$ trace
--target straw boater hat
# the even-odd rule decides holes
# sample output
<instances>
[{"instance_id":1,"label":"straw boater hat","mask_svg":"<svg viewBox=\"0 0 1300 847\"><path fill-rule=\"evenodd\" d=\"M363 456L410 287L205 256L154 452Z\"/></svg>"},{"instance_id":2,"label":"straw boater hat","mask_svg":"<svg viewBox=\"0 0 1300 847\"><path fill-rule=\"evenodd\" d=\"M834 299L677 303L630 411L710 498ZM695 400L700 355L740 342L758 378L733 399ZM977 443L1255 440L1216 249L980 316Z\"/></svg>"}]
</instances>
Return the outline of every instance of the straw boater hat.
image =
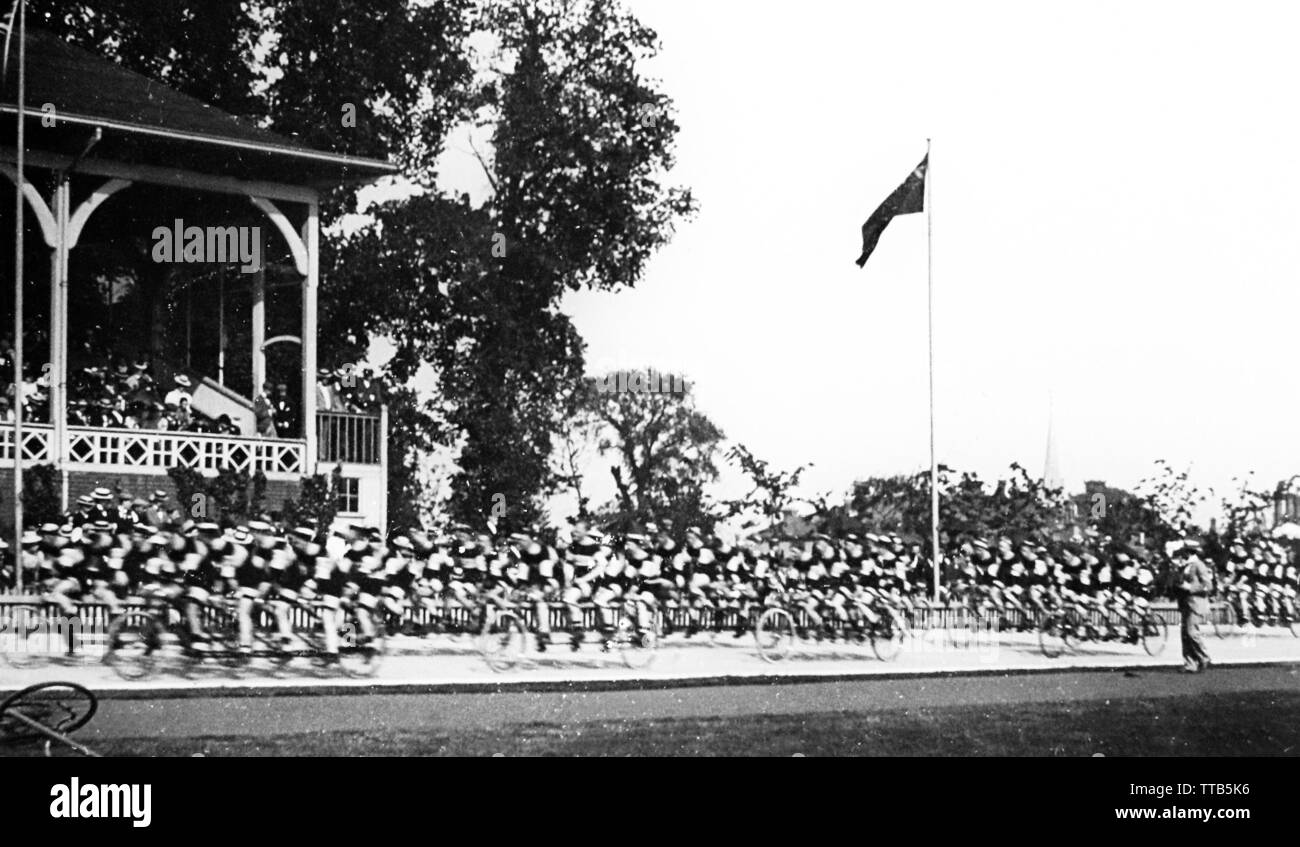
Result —
<instances>
[{"instance_id":1,"label":"straw boater hat","mask_svg":"<svg viewBox=\"0 0 1300 847\"><path fill-rule=\"evenodd\" d=\"M189 388L192 384L188 376L184 374L176 374L174 378L175 384L183 388Z\"/></svg>"}]
</instances>

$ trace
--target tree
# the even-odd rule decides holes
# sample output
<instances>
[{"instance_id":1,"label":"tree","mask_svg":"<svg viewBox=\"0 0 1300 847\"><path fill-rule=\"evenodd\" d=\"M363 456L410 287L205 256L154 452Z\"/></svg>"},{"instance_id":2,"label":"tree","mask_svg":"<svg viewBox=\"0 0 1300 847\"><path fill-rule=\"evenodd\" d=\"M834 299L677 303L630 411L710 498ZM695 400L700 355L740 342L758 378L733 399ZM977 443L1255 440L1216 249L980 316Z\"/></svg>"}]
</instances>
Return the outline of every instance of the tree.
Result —
<instances>
[{"instance_id":1,"label":"tree","mask_svg":"<svg viewBox=\"0 0 1300 847\"><path fill-rule=\"evenodd\" d=\"M801 476L812 465L803 465L790 472L773 470L767 461L759 459L744 444L736 444L727 451L726 458L738 464L754 485L744 498L727 502L726 507L729 516L755 512L768 526L774 526L784 518L788 509L796 499L793 493L797 487Z\"/></svg>"},{"instance_id":2,"label":"tree","mask_svg":"<svg viewBox=\"0 0 1300 847\"><path fill-rule=\"evenodd\" d=\"M387 382L404 386L422 366L431 366L439 386L433 401L396 391L390 413L397 422L390 448L389 513L407 523L424 492L408 470L433 443L463 445L451 509L462 520L479 520L499 497L510 503L507 527L539 518L541 499L561 482L549 462L555 437L572 413L583 370L581 339L558 307L563 292L585 288L612 290L636 284L650 255L670 238L676 221L695 210L689 192L666 184L677 129L669 100L641 70L658 49L657 37L614 0L547 0L494 3L469 0L105 0L96 3L31 0L32 23L224 109L323 149L398 160L412 188L410 196L371 208L371 224L349 238L336 228L321 242L320 361L327 366L361 360L375 335L394 340L397 354L384 370ZM494 191L479 207L436 188L436 163L451 130L468 122L487 142L480 159ZM356 186L330 191L320 210L326 227L358 209ZM492 45L477 54L471 43ZM355 107L354 125L343 119Z\"/></svg>"},{"instance_id":3,"label":"tree","mask_svg":"<svg viewBox=\"0 0 1300 847\"><path fill-rule=\"evenodd\" d=\"M504 527L528 526L539 519L542 499L565 482L551 462L555 438L572 412L583 369L581 338L558 306L563 292L585 288L613 289L636 284L651 253L670 238L675 221L695 208L688 192L664 185L676 130L668 101L638 71L657 48L656 37L613 1L489 4L475 24L496 43L468 101L476 132L487 137L487 152L477 152L493 193L480 207L431 189L374 209L376 225L341 243L330 274L339 280L339 295L327 318L332 336L360 341L377 333L393 339L398 347L389 371L399 380L428 364L437 375L446 426L430 428L442 442L463 441L451 512L462 521L482 522L498 502L507 503ZM350 308L363 295L371 309Z\"/></svg>"},{"instance_id":4,"label":"tree","mask_svg":"<svg viewBox=\"0 0 1300 847\"><path fill-rule=\"evenodd\" d=\"M593 428L598 434L597 450L602 457L611 455L617 460L609 467L618 491L617 499L598 510L599 519L625 529L650 521L671 525L673 532L680 534L687 526L698 525L702 529L711 529L718 516L704 493L704 486L718 477L716 459L724 434L707 416L695 409L690 390L680 392L608 391L609 379L585 379L571 426Z\"/></svg>"},{"instance_id":5,"label":"tree","mask_svg":"<svg viewBox=\"0 0 1300 847\"><path fill-rule=\"evenodd\" d=\"M958 472L942 464L939 468L940 549L950 549L964 540L976 538L993 539L1003 535L1018 543L1040 543L1063 536L1068 530L1064 496L1029 475L1022 466L1012 463L1008 476L989 486L974 472ZM855 483L845 514L838 518L838 527L853 528L855 521L862 531L892 533L918 541L928 550L931 537L930 474L920 474L869 479Z\"/></svg>"}]
</instances>

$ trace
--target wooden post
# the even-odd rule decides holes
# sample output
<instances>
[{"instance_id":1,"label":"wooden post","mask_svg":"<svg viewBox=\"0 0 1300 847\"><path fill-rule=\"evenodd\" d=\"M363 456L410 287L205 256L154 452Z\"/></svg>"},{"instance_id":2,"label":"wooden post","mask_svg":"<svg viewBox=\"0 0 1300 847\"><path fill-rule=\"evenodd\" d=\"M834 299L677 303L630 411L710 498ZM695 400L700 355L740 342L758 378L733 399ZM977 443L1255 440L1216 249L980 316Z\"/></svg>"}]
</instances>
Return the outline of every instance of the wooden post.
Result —
<instances>
[{"instance_id":1,"label":"wooden post","mask_svg":"<svg viewBox=\"0 0 1300 847\"><path fill-rule=\"evenodd\" d=\"M265 380L266 370L266 356L263 347L266 333L265 292L265 260L253 274L251 281L252 300L251 313L251 345L252 397L257 397ZM266 246L259 227L258 236L263 241L259 255L266 256Z\"/></svg>"},{"instance_id":2,"label":"wooden post","mask_svg":"<svg viewBox=\"0 0 1300 847\"><path fill-rule=\"evenodd\" d=\"M19 2L16 7L17 21L10 19L10 27L17 23L18 43L16 157L14 290L15 294L14 336L14 452L12 490L12 505L14 522L12 547L15 564L16 588L20 594L23 589L22 546L21 539L23 532L23 411L24 249L23 238L24 234L25 132L25 2Z\"/></svg>"},{"instance_id":3,"label":"wooden post","mask_svg":"<svg viewBox=\"0 0 1300 847\"><path fill-rule=\"evenodd\" d=\"M305 461L308 475L316 473L317 460L316 398L317 342L317 293L319 281L319 208L316 199L308 203L306 222L303 228L303 238L307 253L307 272L304 278L302 288L302 367L303 371L301 413L306 450Z\"/></svg>"},{"instance_id":4,"label":"wooden post","mask_svg":"<svg viewBox=\"0 0 1300 847\"><path fill-rule=\"evenodd\" d=\"M227 341L225 325L225 267L221 265L218 269L219 287L218 310L218 358L217 367L218 383L224 387L225 355Z\"/></svg>"},{"instance_id":5,"label":"wooden post","mask_svg":"<svg viewBox=\"0 0 1300 847\"><path fill-rule=\"evenodd\" d=\"M388 474L388 450L387 439L389 418L387 405L383 404L380 408L380 417L378 427L378 442L380 477L379 528L384 537L388 537L388 528L387 524L388 514L387 494Z\"/></svg>"},{"instance_id":6,"label":"wooden post","mask_svg":"<svg viewBox=\"0 0 1300 847\"><path fill-rule=\"evenodd\" d=\"M52 262L51 286L49 403L52 432L51 457L59 472L61 509L66 512L68 503L67 444L68 299L68 285L70 250L69 220L71 200L70 181L65 172L56 176L56 184L53 197L57 239Z\"/></svg>"}]
</instances>

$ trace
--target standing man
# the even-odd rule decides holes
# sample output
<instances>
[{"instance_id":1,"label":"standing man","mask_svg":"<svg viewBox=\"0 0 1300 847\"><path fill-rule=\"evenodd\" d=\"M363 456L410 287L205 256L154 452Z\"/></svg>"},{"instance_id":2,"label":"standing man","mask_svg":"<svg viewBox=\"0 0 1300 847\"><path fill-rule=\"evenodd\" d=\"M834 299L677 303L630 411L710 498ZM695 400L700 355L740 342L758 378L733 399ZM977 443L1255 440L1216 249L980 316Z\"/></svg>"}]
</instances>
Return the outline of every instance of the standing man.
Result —
<instances>
[{"instance_id":1,"label":"standing man","mask_svg":"<svg viewBox=\"0 0 1300 847\"><path fill-rule=\"evenodd\" d=\"M1212 589L1213 575L1194 547L1183 547L1174 554L1182 559L1178 571L1178 589L1184 671L1191 673L1199 672L1209 667L1211 663L1204 641L1200 634L1200 627L1208 614L1209 608L1208 596Z\"/></svg>"},{"instance_id":2,"label":"standing man","mask_svg":"<svg viewBox=\"0 0 1300 847\"><path fill-rule=\"evenodd\" d=\"M317 383L317 410L327 412L340 412L345 410L344 404L335 381L335 376L333 372L327 369L319 369Z\"/></svg>"},{"instance_id":3,"label":"standing man","mask_svg":"<svg viewBox=\"0 0 1300 847\"><path fill-rule=\"evenodd\" d=\"M279 437L286 438L295 437L299 431L297 424L296 409L290 397L287 384L277 384L274 399L273 414L275 427Z\"/></svg>"},{"instance_id":4,"label":"standing man","mask_svg":"<svg viewBox=\"0 0 1300 847\"><path fill-rule=\"evenodd\" d=\"M275 404L272 395L272 385L269 381L263 384L261 393L255 398L253 410L255 417L256 434L262 437L275 438L277 434L274 417L275 413Z\"/></svg>"}]
</instances>

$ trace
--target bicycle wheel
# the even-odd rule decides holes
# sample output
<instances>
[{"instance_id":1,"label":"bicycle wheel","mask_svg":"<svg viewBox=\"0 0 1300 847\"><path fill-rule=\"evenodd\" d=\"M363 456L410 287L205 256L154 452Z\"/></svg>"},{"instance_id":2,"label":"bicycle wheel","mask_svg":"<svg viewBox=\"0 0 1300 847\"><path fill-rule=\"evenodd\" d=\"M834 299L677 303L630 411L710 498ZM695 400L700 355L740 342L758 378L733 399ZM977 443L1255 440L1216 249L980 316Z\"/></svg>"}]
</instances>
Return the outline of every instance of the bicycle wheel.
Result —
<instances>
[{"instance_id":1,"label":"bicycle wheel","mask_svg":"<svg viewBox=\"0 0 1300 847\"><path fill-rule=\"evenodd\" d=\"M763 612L755 626L755 637L760 655L766 662L777 662L786 658L795 639L793 619L789 612L780 608L772 608Z\"/></svg>"},{"instance_id":2,"label":"bicycle wheel","mask_svg":"<svg viewBox=\"0 0 1300 847\"><path fill-rule=\"evenodd\" d=\"M488 617L479 638L479 649L485 661L493 671L500 672L509 670L516 666L525 652L527 640L527 632L523 619L514 612L504 611Z\"/></svg>"},{"instance_id":3,"label":"bicycle wheel","mask_svg":"<svg viewBox=\"0 0 1300 847\"><path fill-rule=\"evenodd\" d=\"M209 629L212 636L212 653L220 665L231 671L237 671L250 664L251 658L247 652L241 650L238 619L233 615L224 615Z\"/></svg>"},{"instance_id":4,"label":"bicycle wheel","mask_svg":"<svg viewBox=\"0 0 1300 847\"><path fill-rule=\"evenodd\" d=\"M967 607L950 607L948 614L946 633L949 642L955 649L968 649L974 640L975 634L972 628L971 619L974 614L974 610Z\"/></svg>"},{"instance_id":5,"label":"bicycle wheel","mask_svg":"<svg viewBox=\"0 0 1300 847\"><path fill-rule=\"evenodd\" d=\"M365 678L374 676L378 671L387 652L386 635L382 627L376 627L375 635L368 637L358 636L355 644L341 646L339 652L339 667L347 676L355 678ZM360 626L356 624L356 632L360 632Z\"/></svg>"},{"instance_id":6,"label":"bicycle wheel","mask_svg":"<svg viewBox=\"0 0 1300 847\"><path fill-rule=\"evenodd\" d=\"M128 611L117 618L109 628L104 662L110 666L118 676L126 680L138 680L151 675L157 667L161 645L162 626L154 615L141 611Z\"/></svg>"},{"instance_id":7,"label":"bicycle wheel","mask_svg":"<svg viewBox=\"0 0 1300 847\"><path fill-rule=\"evenodd\" d=\"M1142 643L1145 650L1149 655L1154 657L1159 655L1164 651L1168 637L1168 625L1162 618L1148 611L1141 614L1138 623Z\"/></svg>"},{"instance_id":8,"label":"bicycle wheel","mask_svg":"<svg viewBox=\"0 0 1300 847\"><path fill-rule=\"evenodd\" d=\"M880 620L870 628L871 643L873 651L880 661L889 662L895 660L901 651L903 642L906 635L906 628L893 610L886 610L881 616Z\"/></svg>"},{"instance_id":9,"label":"bicycle wheel","mask_svg":"<svg viewBox=\"0 0 1300 847\"><path fill-rule=\"evenodd\" d=\"M0 657L11 667L18 670L28 669L42 664L53 648L48 630L40 626L41 619L40 610L35 607L11 607L8 619L5 624L0 624L0 633L9 632L6 641L12 639L11 643L0 649Z\"/></svg>"},{"instance_id":10,"label":"bicycle wheel","mask_svg":"<svg viewBox=\"0 0 1300 847\"><path fill-rule=\"evenodd\" d=\"M45 735L12 715L21 714L55 732L66 735L85 725L96 714L98 703L97 697L82 685L69 682L47 682L31 686L13 694L0 703L0 739L11 741L40 740Z\"/></svg>"},{"instance_id":11,"label":"bicycle wheel","mask_svg":"<svg viewBox=\"0 0 1300 847\"><path fill-rule=\"evenodd\" d=\"M623 616L619 621L615 637L623 663L629 668L642 669L650 665L654 660L658 644L658 637L653 625L643 629L639 632L627 616Z\"/></svg>"},{"instance_id":12,"label":"bicycle wheel","mask_svg":"<svg viewBox=\"0 0 1300 847\"><path fill-rule=\"evenodd\" d=\"M1046 657L1052 659L1058 658L1065 650L1064 629L1066 625L1065 616L1058 612L1047 615L1039 629L1039 638L1040 648Z\"/></svg>"}]
</instances>

